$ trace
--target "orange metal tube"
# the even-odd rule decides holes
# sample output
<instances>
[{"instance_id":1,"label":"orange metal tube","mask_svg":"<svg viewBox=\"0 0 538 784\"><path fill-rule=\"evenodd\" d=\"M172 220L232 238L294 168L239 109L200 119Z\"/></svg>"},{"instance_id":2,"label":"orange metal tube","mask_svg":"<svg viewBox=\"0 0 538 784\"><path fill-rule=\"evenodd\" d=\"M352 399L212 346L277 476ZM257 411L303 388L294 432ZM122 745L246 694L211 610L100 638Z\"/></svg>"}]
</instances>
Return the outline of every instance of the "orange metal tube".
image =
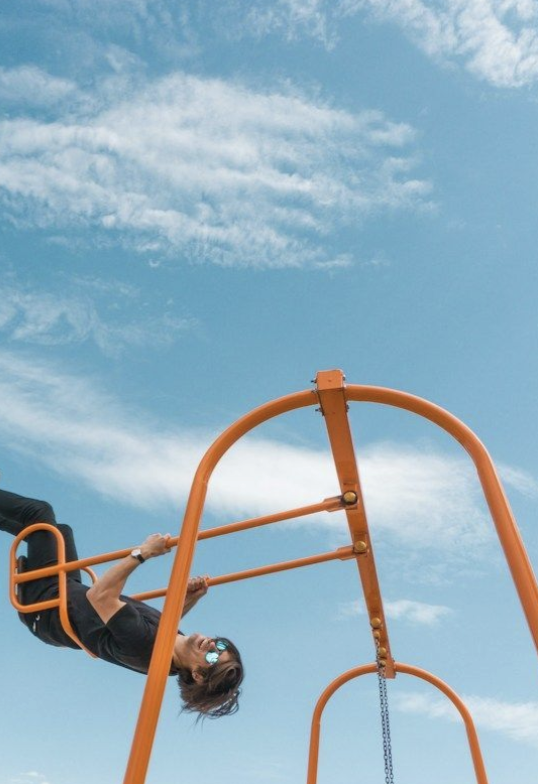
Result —
<instances>
[{"instance_id":1,"label":"orange metal tube","mask_svg":"<svg viewBox=\"0 0 538 784\"><path fill-rule=\"evenodd\" d=\"M487 776L476 730L470 713L458 695L443 681L427 671L411 665L394 662L395 672L408 674L422 679L433 685L445 694L452 702L459 712L464 722L475 773L477 784L488 784ZM324 691L318 701L314 710L311 729L307 778L307 784L316 784L317 778L322 713L328 701L339 688L349 681L360 676L377 672L377 665L373 663L356 667L337 677Z\"/></svg>"},{"instance_id":2,"label":"orange metal tube","mask_svg":"<svg viewBox=\"0 0 538 784\"><path fill-rule=\"evenodd\" d=\"M270 418L318 402L313 391L309 390L280 398L255 409L235 422L217 438L202 459L196 472L187 504L162 615L151 661L139 715L124 779L124 784L144 784L170 665L177 628L186 593L186 588L198 533L199 524L205 501L209 479L217 463L229 448L241 437L258 425Z\"/></svg>"},{"instance_id":3,"label":"orange metal tube","mask_svg":"<svg viewBox=\"0 0 538 784\"><path fill-rule=\"evenodd\" d=\"M335 496L315 504L265 516L237 522L201 531L198 535L198 540L203 540L283 521L324 511L331 512L342 509L341 496ZM62 571L70 572L79 569L87 571L95 582L96 576L90 566L106 563L126 557L134 547L130 547L68 562L65 566L56 565L20 574L16 574L12 571L14 582L18 584L27 582L45 577L58 575ZM169 542L170 549L178 544L179 537L172 537ZM161 596L165 594L159 593L155 595Z\"/></svg>"},{"instance_id":4,"label":"orange metal tube","mask_svg":"<svg viewBox=\"0 0 538 784\"><path fill-rule=\"evenodd\" d=\"M342 496L350 492L356 497L356 503L346 507L345 511L352 542L364 547L362 557L356 561L374 642L374 650L379 646L386 650L384 671L387 678L394 678L394 663L376 567L373 544L370 534L353 441L347 411L348 407L345 396L345 385L342 370L320 371L316 377L316 385L321 411L327 431Z\"/></svg>"},{"instance_id":5,"label":"orange metal tube","mask_svg":"<svg viewBox=\"0 0 538 784\"><path fill-rule=\"evenodd\" d=\"M284 521L325 511L330 512L341 510L343 507L340 495L326 499L319 503L261 517L249 519L244 521L229 524L200 531L198 535L198 540L202 540L270 524ZM171 544L177 543L177 538L171 540Z\"/></svg>"},{"instance_id":6,"label":"orange metal tube","mask_svg":"<svg viewBox=\"0 0 538 784\"><path fill-rule=\"evenodd\" d=\"M68 614L67 603L67 568L64 539L58 528L47 523L36 523L27 527L15 537L10 550L10 601L17 611L24 613L35 611L41 611L58 607L62 626L67 635L83 650L93 658L97 657L83 645L73 630ZM56 599L29 605L22 605L17 599L16 585L23 580L17 579L23 576L16 573L17 565L17 557L16 552L21 541L31 534L40 530L47 530L56 537L58 560L57 570L59 595ZM37 570L29 573L32 579L36 579Z\"/></svg>"},{"instance_id":7,"label":"orange metal tube","mask_svg":"<svg viewBox=\"0 0 538 784\"><path fill-rule=\"evenodd\" d=\"M215 577L209 578L208 583L209 586L215 586L256 577L316 564L328 562L334 560L346 560L354 557L358 557L353 548L353 546L349 545L330 552L287 561L227 574ZM142 601L158 598L166 595L168 588L164 588L133 595L133 598Z\"/></svg>"},{"instance_id":8,"label":"orange metal tube","mask_svg":"<svg viewBox=\"0 0 538 784\"><path fill-rule=\"evenodd\" d=\"M535 646L538 652L538 584L510 507L491 457L480 440L471 429L450 413L429 401L416 396L394 390L371 386L347 385L345 395L348 400L376 403L397 407L419 415L433 422L454 437L469 454L474 463L519 597Z\"/></svg>"}]
</instances>

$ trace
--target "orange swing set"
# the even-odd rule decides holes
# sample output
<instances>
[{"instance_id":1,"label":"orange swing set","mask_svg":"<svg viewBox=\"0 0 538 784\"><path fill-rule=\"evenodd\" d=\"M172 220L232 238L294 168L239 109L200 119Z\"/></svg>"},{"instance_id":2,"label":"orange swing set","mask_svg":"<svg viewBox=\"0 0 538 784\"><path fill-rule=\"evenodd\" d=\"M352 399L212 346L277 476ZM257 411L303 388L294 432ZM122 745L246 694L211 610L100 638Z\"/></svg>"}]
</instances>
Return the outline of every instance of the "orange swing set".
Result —
<instances>
[{"instance_id":1,"label":"orange swing set","mask_svg":"<svg viewBox=\"0 0 538 784\"><path fill-rule=\"evenodd\" d=\"M318 371L314 388L285 396L262 405L239 419L217 438L200 462L193 481L180 534L169 542L176 550L169 583L166 588L137 594L134 598L145 600L163 596L165 600L123 784L144 784L150 759L179 620L185 599L187 584L197 542L203 540L325 511L345 510L352 544L329 552L214 577L208 581L211 586L329 561L355 559L358 568L375 655L374 662L353 668L335 679L325 690L316 704L312 718L307 778L307 784L316 784L322 712L335 691L352 679L371 673L378 673L380 691L386 783L392 784L393 778L385 681L401 673L425 680L440 690L457 707L465 726L477 784L487 784L487 777L476 731L470 713L456 693L438 677L417 667L395 661L392 654L369 528L362 496L359 474L347 413L350 402L369 402L400 408L429 420L453 436L468 453L473 461L535 645L538 651L538 586L520 534L492 460L477 436L463 423L447 411L426 400L400 391L373 386L346 385L342 370ZM200 531L200 523L210 477L220 459L237 440L262 423L281 414L314 405L323 416L339 482L339 494L315 504ZM131 548L66 563L63 538L57 529L43 522L26 528L14 541L10 557L10 600L19 612L34 612L57 607L66 633L83 649L71 626L67 611L67 573L76 569L86 570L94 581L93 566L125 557ZM58 538L58 565L28 572L18 569L17 548L32 531L48 529ZM19 602L18 585L50 575L59 575L59 598L31 605Z\"/></svg>"}]
</instances>

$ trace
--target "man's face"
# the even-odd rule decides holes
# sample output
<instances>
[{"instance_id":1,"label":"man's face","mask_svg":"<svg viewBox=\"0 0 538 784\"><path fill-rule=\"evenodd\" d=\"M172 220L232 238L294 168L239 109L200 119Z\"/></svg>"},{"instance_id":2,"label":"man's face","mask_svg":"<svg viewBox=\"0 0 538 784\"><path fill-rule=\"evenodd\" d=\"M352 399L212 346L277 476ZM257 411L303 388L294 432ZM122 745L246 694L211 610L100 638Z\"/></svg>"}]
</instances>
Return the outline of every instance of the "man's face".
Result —
<instances>
[{"instance_id":1,"label":"man's face","mask_svg":"<svg viewBox=\"0 0 538 784\"><path fill-rule=\"evenodd\" d=\"M214 638L204 636L198 633L194 633L187 637L186 653L189 661L184 663L192 670L200 668L205 669L212 666L206 661L206 654L209 652L218 652L219 656L218 663L228 663L232 658L230 652L226 650L221 652L217 650Z\"/></svg>"}]
</instances>

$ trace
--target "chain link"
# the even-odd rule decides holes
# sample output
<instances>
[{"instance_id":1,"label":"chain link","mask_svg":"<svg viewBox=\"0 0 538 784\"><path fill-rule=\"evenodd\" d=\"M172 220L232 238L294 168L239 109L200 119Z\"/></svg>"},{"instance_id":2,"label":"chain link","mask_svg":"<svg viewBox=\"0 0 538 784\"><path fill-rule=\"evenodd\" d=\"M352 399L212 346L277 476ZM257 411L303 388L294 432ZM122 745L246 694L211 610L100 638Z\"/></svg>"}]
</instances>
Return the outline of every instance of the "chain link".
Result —
<instances>
[{"instance_id":1,"label":"chain link","mask_svg":"<svg viewBox=\"0 0 538 784\"><path fill-rule=\"evenodd\" d=\"M377 660L378 671L377 669L379 692L380 707L382 730L382 736L385 774L385 780L386 784L394 784L391 737L390 732L389 711L386 678L384 672L379 660L380 658L378 653Z\"/></svg>"}]
</instances>

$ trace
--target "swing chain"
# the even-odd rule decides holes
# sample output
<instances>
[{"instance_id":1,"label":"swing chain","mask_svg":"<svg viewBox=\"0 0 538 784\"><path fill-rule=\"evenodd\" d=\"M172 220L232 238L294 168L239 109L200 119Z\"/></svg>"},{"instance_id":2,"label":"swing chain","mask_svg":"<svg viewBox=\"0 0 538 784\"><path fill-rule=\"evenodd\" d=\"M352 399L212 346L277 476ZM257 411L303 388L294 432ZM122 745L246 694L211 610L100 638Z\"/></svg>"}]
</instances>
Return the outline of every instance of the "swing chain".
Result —
<instances>
[{"instance_id":1,"label":"swing chain","mask_svg":"<svg viewBox=\"0 0 538 784\"><path fill-rule=\"evenodd\" d=\"M386 680L383 667L380 663L380 657L378 653L377 658L377 668L381 719L385 777L386 784L394 784L391 737L390 732L389 712L388 699Z\"/></svg>"}]
</instances>

